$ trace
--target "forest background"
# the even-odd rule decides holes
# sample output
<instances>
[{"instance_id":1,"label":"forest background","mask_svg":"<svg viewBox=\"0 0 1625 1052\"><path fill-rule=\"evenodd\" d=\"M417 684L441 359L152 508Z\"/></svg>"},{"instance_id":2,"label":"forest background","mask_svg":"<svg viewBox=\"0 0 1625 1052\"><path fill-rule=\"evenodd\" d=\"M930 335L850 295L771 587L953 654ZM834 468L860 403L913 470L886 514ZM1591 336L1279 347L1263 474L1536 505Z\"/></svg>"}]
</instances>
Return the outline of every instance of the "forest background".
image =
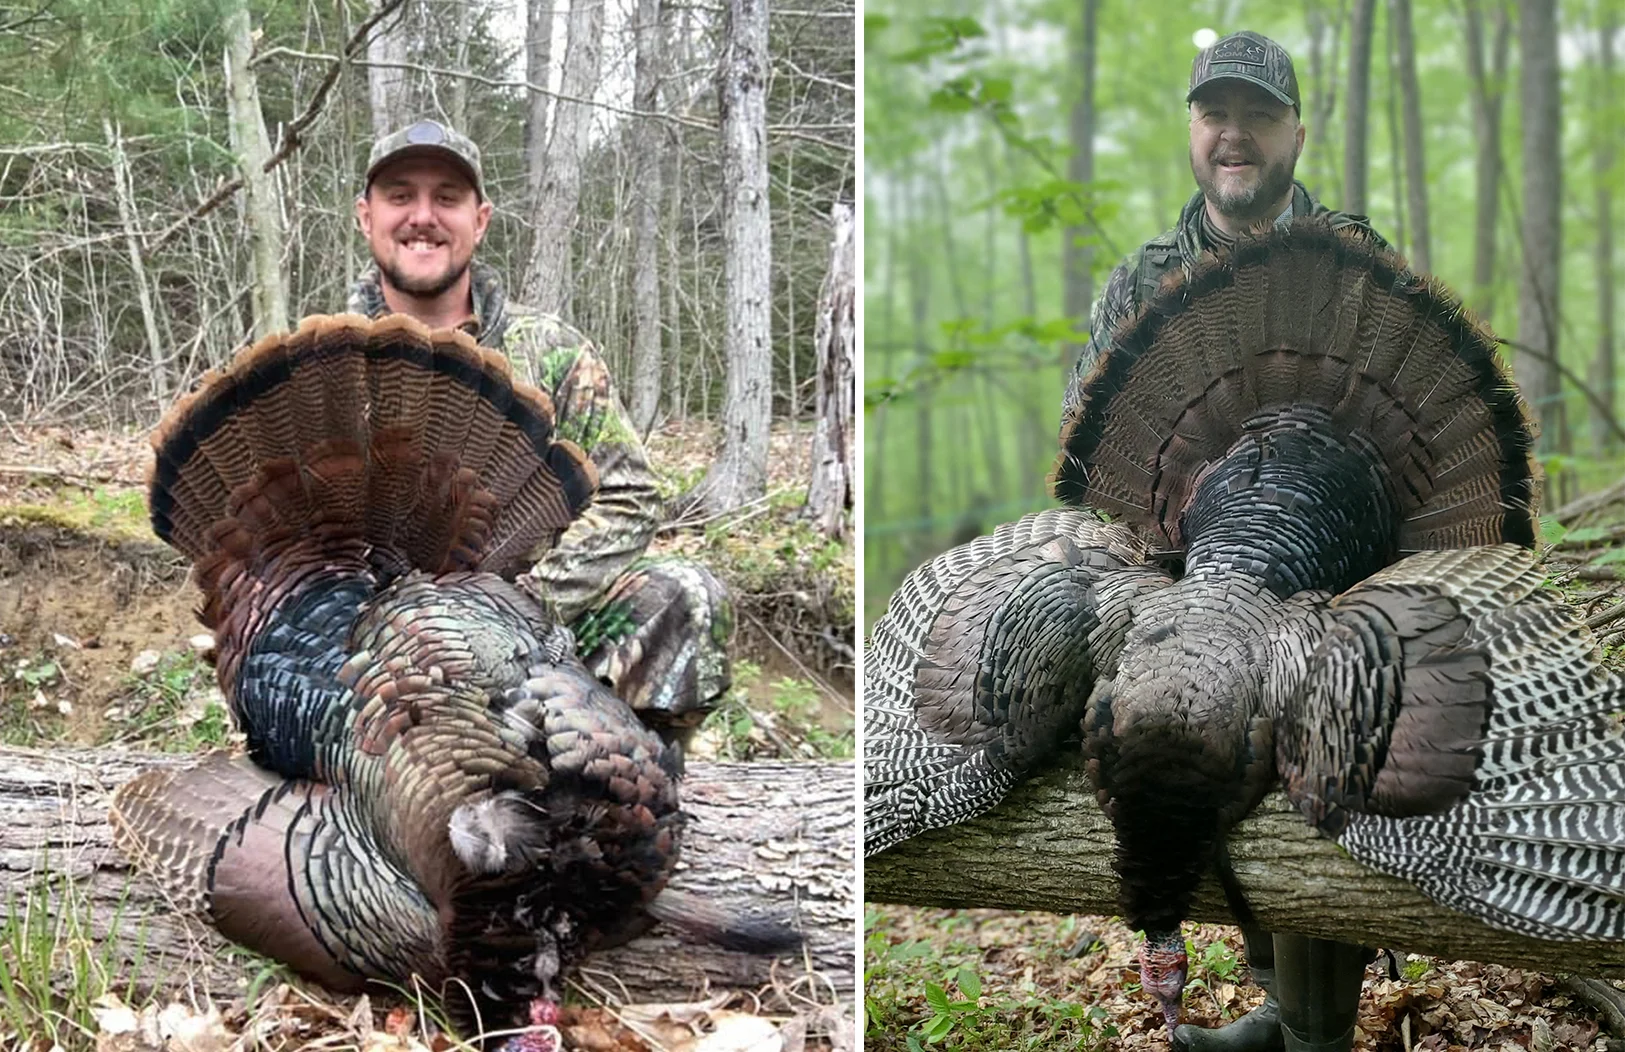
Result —
<instances>
[{"instance_id":1,"label":"forest background","mask_svg":"<svg viewBox=\"0 0 1625 1052\"><path fill-rule=\"evenodd\" d=\"M1195 187L1189 168L1185 91L1199 43L1245 27L1275 38L1294 58L1308 138L1296 174L1328 207L1361 213L1418 268L1440 278L1512 345L1503 349L1541 423L1546 510L1616 481L1622 473L1614 287L1619 192L1617 67L1621 5L1610 0L1507 2L1489 0L1172 0L1154 7L1091 0L963 2L926 11L889 0L865 4L865 623L870 625L905 572L936 552L1045 506L1067 369L1088 329L1088 309L1110 269L1141 243L1171 227Z\"/></svg>"}]
</instances>

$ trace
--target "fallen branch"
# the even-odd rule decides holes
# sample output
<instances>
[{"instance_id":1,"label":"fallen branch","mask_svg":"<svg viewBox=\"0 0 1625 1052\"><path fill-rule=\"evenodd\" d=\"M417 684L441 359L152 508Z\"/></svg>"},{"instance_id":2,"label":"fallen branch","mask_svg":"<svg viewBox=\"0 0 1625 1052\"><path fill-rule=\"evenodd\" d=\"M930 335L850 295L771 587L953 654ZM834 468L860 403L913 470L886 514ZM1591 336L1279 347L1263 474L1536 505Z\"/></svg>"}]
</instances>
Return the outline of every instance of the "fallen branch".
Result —
<instances>
[{"instance_id":1,"label":"fallen branch","mask_svg":"<svg viewBox=\"0 0 1625 1052\"><path fill-rule=\"evenodd\" d=\"M1405 881L1379 874L1350 859L1333 841L1320 837L1280 793L1274 793L1231 834L1229 845L1236 874L1260 925L1270 930L1296 932L1424 955L1602 977L1625 977L1625 943L1548 942L1504 933L1435 903ZM924 833L864 862L864 894L871 901L958 908L982 907L1105 915L1117 914L1117 881L1111 870L1114 833L1097 806L1080 757L1015 789L995 811L959 826ZM1216 879L1208 877L1192 907L1191 920L1234 923Z\"/></svg>"},{"instance_id":2,"label":"fallen branch","mask_svg":"<svg viewBox=\"0 0 1625 1052\"><path fill-rule=\"evenodd\" d=\"M708 988L754 989L811 975L803 988L833 990L848 1001L854 992L855 888L853 861L853 764L692 763L684 783L683 807L690 815L682 865L672 884L733 911L791 917L808 940L804 958L772 960L694 943L661 926L633 943L587 960L596 973L608 972L637 1001L680 1001ZM22 906L45 909L60 931L72 930L112 955L111 971L141 989L204 996L223 1003L241 997L264 964L229 944L202 923L179 916L148 881L132 873L111 845L106 813L110 791L146 768L191 762L188 758L105 750L0 751L0 892L15 912Z\"/></svg>"},{"instance_id":3,"label":"fallen branch","mask_svg":"<svg viewBox=\"0 0 1625 1052\"><path fill-rule=\"evenodd\" d=\"M111 473L92 473L70 472L59 469L39 466L12 464L0 464L0 475L18 475L42 478L54 478L89 488L97 484L114 484L133 487L140 487L144 485L143 481L125 478Z\"/></svg>"}]
</instances>

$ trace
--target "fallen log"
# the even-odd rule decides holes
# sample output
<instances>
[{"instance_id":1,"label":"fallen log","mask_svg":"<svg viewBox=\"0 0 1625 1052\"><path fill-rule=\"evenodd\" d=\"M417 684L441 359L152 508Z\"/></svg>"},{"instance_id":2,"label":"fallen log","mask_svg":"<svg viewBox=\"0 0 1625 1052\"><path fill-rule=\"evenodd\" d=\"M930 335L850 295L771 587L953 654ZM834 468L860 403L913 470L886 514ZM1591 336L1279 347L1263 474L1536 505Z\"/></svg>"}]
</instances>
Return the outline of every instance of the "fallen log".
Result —
<instances>
[{"instance_id":1,"label":"fallen log","mask_svg":"<svg viewBox=\"0 0 1625 1052\"><path fill-rule=\"evenodd\" d=\"M1410 884L1366 868L1312 829L1281 792L1274 792L1232 832L1229 843L1234 870L1259 923L1266 928L1439 957L1612 978L1625 977L1625 943L1547 942L1502 932L1464 914L1437 905ZM1111 869L1114 834L1097 805L1080 756L1019 786L994 811L958 826L926 832L864 862L864 895L870 901L953 908L983 907L1101 915L1117 915L1117 881ZM1191 920L1235 924L1216 878L1207 878L1192 908Z\"/></svg>"},{"instance_id":2,"label":"fallen log","mask_svg":"<svg viewBox=\"0 0 1625 1052\"><path fill-rule=\"evenodd\" d=\"M769 1002L790 1000L796 1009L838 1000L849 1008L854 988L856 928L853 831L855 779L852 763L694 763L684 782L683 808L692 815L675 887L699 894L729 910L788 918L806 937L804 955L770 959L724 950L658 927L637 941L588 959L586 978L626 1002L683 1001L718 989L770 990ZM188 757L86 749L41 751L0 748L0 888L12 917L48 917L58 943L79 939L91 952L59 955L66 960L93 961L139 993L181 994L228 1004L263 980L268 963L226 942L203 923L176 914L151 883L133 872L113 847L106 815L111 790L145 769L192 762Z\"/></svg>"}]
</instances>

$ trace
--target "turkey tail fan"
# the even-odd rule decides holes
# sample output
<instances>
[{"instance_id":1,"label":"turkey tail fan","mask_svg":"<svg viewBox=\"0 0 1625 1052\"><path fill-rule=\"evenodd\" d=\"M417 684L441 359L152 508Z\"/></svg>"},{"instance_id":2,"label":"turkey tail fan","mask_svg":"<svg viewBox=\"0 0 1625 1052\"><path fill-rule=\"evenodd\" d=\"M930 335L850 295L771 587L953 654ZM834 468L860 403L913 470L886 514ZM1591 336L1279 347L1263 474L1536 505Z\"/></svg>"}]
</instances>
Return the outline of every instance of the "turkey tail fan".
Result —
<instances>
[{"instance_id":1,"label":"turkey tail fan","mask_svg":"<svg viewBox=\"0 0 1625 1052\"><path fill-rule=\"evenodd\" d=\"M1075 733L1095 678L1113 675L1135 596L1170 583L1164 573L1144 564L1144 547L1130 530L1074 509L1053 509L998 527L992 534L947 551L912 572L893 595L886 613L876 624L866 651L864 699L864 853L873 854L926 830L961 822L993 807L1028 770Z\"/></svg>"},{"instance_id":2,"label":"turkey tail fan","mask_svg":"<svg viewBox=\"0 0 1625 1052\"><path fill-rule=\"evenodd\" d=\"M419 888L369 840L343 791L306 781L285 780L256 766L247 757L216 752L194 768L152 770L121 787L114 795L109 817L118 849L151 876L178 910L205 919L226 937L280 961L338 991L357 991L370 979L404 981L415 973L438 982L437 914Z\"/></svg>"},{"instance_id":3,"label":"turkey tail fan","mask_svg":"<svg viewBox=\"0 0 1625 1052\"><path fill-rule=\"evenodd\" d=\"M1421 553L1400 561L1309 614L1307 631L1320 635L1297 690L1286 692L1276 723L1277 761L1289 796L1318 827L1366 865L1411 881L1435 900L1500 928L1545 939L1625 940L1625 683L1600 665L1596 644L1580 613L1541 587L1544 577L1524 548L1501 545L1470 550Z\"/></svg>"},{"instance_id":4,"label":"turkey tail fan","mask_svg":"<svg viewBox=\"0 0 1625 1052\"><path fill-rule=\"evenodd\" d=\"M1081 400L1063 423L1062 447L1053 482L1062 503L1095 507L1150 531L1159 544L1183 547L1180 520L1206 467L1222 459L1245 436L1295 406L1328 421L1330 429L1379 451L1398 504L1397 548L1404 552L1508 542L1533 545L1537 488L1530 417L1496 353L1496 342L1442 287L1409 273L1402 260L1354 231L1334 231L1323 219L1304 218L1259 238L1244 238L1228 255L1205 258L1188 280L1171 280L1116 333L1083 385Z\"/></svg>"},{"instance_id":5,"label":"turkey tail fan","mask_svg":"<svg viewBox=\"0 0 1625 1052\"><path fill-rule=\"evenodd\" d=\"M318 549L360 541L395 557L402 565L434 572L477 567L501 573L573 520L596 490L596 471L579 448L553 438L553 408L544 392L512 381L507 361L456 330L430 331L409 317L395 314L378 321L346 315L308 317L294 333L269 336L247 349L166 414L152 438L156 456L149 489L152 527L158 536L195 560L206 592L249 558L292 540L313 539Z\"/></svg>"}]
</instances>

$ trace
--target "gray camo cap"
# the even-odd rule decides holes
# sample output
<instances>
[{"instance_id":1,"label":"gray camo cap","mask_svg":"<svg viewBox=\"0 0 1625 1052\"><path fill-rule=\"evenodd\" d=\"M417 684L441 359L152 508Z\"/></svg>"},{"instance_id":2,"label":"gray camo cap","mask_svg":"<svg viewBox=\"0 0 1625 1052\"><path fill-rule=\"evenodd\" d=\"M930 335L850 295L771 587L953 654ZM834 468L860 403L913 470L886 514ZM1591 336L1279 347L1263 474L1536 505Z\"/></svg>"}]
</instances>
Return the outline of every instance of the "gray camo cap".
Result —
<instances>
[{"instance_id":1,"label":"gray camo cap","mask_svg":"<svg viewBox=\"0 0 1625 1052\"><path fill-rule=\"evenodd\" d=\"M1200 52L1194 61L1186 100L1188 104L1201 88L1212 82L1223 79L1241 80L1261 87L1281 102L1301 112L1299 91L1292 62L1286 51L1278 44L1261 34L1250 31L1240 31L1224 37Z\"/></svg>"},{"instance_id":2,"label":"gray camo cap","mask_svg":"<svg viewBox=\"0 0 1625 1052\"><path fill-rule=\"evenodd\" d=\"M482 172L479 150L473 142L448 126L432 120L421 120L377 140L371 148L363 189L368 188L379 170L388 163L411 156L438 156L451 162L467 176L480 198L484 200Z\"/></svg>"}]
</instances>

